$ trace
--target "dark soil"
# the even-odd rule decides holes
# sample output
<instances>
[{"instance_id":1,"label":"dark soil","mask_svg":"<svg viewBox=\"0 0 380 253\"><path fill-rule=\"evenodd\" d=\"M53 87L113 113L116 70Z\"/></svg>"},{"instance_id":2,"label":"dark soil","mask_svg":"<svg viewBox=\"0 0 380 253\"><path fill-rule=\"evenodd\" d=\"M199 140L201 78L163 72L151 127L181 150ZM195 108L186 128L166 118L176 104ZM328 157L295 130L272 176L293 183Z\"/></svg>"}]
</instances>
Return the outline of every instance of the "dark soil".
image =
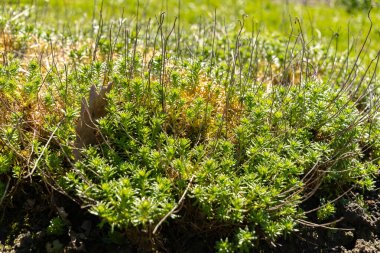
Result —
<instances>
[{"instance_id":1,"label":"dark soil","mask_svg":"<svg viewBox=\"0 0 380 253\"><path fill-rule=\"evenodd\" d=\"M17 191L7 203L7 209L1 210L2 216L0 230L0 252L14 253L39 252L55 253L62 252L107 252L120 253L139 252L132 244L125 240L125 234L115 232L111 233L109 228L99 226L100 220L83 209L76 203L61 194L40 189L26 188ZM353 201L339 203L341 212L336 214L335 219L344 218L334 227L346 229L330 229L319 227L298 227L300 231L278 241L277 245L261 244L258 252L267 252L284 253L294 252L298 253L305 252L342 252L346 253L373 252L380 252L380 192L370 192L365 195L364 203L359 204ZM163 225L162 232L166 235L157 246L162 252L213 252L213 246L216 238L213 234L209 235L197 233L195 228L191 228L191 224L187 227L183 226L175 231ZM60 235L54 235L48 232L47 228L54 217L59 217L65 222L65 231Z\"/></svg>"},{"instance_id":2,"label":"dark soil","mask_svg":"<svg viewBox=\"0 0 380 253\"><path fill-rule=\"evenodd\" d=\"M288 238L284 239L280 242L281 246L276 249L270 249L274 252L343 252L348 253L371 252L376 253L380 252L380 193L376 191L365 193L363 203L358 203L354 201L341 202L337 203L339 212L336 214L335 219L341 218L341 221L335 224L335 229L316 227L301 228L299 232Z\"/></svg>"}]
</instances>

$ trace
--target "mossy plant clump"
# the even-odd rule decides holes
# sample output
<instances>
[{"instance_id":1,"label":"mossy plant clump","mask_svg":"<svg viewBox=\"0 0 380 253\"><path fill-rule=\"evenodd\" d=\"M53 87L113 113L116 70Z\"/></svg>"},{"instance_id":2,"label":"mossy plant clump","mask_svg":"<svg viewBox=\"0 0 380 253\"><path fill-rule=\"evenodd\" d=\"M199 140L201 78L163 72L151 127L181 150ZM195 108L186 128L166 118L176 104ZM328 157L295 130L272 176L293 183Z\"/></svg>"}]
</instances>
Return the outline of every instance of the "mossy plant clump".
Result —
<instances>
[{"instance_id":1,"label":"mossy plant clump","mask_svg":"<svg viewBox=\"0 0 380 253\"><path fill-rule=\"evenodd\" d=\"M262 239L274 242L280 236L293 232L305 217L304 210L299 206L313 196L322 196L327 193L331 201L351 187L366 189L373 188L378 165L365 156L365 147L372 146L371 129L379 128L363 118L364 114L358 110L347 94L332 85L315 80L295 86L274 86L270 88L258 85L246 89L244 99L239 103L231 103L230 117L238 120L232 127L225 124L226 113L218 107L218 101L206 94L219 87L211 82L207 85L200 82L179 85L173 80L167 84L165 110L162 106L162 88L157 81L150 84L144 78L137 78L130 81L115 81L115 87L108 96L107 115L98 121L103 143L91 147L83 152L83 159L77 162L73 171L66 174L63 185L74 192L90 210L113 228L129 231L139 231L154 242L163 220L170 227L171 221L182 216L181 210L195 208L202 218L191 221L205 230L222 223L224 239L215 245L220 252L247 251ZM334 214L333 203L327 202L318 212L318 217L323 220ZM230 101L239 101L238 93L231 93ZM188 187L187 201L179 203ZM205 91L200 86L209 87ZM193 97L187 97L190 91Z\"/></svg>"}]
</instances>

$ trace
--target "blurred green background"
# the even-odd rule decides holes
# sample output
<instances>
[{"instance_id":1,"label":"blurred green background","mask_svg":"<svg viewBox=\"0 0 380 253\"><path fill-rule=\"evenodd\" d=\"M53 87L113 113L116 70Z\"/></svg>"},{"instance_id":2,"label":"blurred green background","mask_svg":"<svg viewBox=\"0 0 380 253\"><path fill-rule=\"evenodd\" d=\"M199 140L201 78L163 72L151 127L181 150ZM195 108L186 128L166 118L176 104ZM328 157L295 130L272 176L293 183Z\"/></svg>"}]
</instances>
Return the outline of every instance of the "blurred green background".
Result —
<instances>
[{"instance_id":1,"label":"blurred green background","mask_svg":"<svg viewBox=\"0 0 380 253\"><path fill-rule=\"evenodd\" d=\"M352 41L356 38L355 42L359 44L364 40L365 34L368 30L370 25L367 15L371 4L376 7L371 11L371 16L374 26L370 38L370 50L377 51L380 47L380 27L376 24L380 24L380 11L377 7L379 0L371 3L367 0L331 0L317 1L306 0L300 1L278 0L274 1L266 0L239 0L233 1L203 0L139 0L81 0L2 0L2 15L11 19L11 10L24 10L27 14L29 22L35 21L36 25L57 28L69 27L72 31L89 29L99 18L101 8L104 21L115 20L124 17L127 21L132 22L136 20L137 8L139 12L139 20L146 20L151 17L153 23L161 12L166 12L166 22L173 22L175 17L179 17L181 28L187 29L194 24L199 24L212 27L215 13L219 23L225 24L230 27L238 26L242 16L246 15L245 29L248 31L260 29L262 34L270 34L289 35L292 23L295 29L299 29L294 21L297 17L301 22L304 31L309 41L318 40L329 40L333 34L339 33L339 39L338 45L340 50L347 48L348 40L348 32Z\"/></svg>"}]
</instances>

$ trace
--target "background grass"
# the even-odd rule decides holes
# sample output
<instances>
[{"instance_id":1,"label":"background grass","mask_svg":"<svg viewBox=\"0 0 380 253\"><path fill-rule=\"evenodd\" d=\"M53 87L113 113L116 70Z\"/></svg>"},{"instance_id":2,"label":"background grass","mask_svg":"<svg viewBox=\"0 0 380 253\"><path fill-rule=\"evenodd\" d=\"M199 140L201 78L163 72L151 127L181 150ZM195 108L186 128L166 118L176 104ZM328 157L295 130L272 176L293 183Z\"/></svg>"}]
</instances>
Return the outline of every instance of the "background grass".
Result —
<instances>
[{"instance_id":1,"label":"background grass","mask_svg":"<svg viewBox=\"0 0 380 253\"><path fill-rule=\"evenodd\" d=\"M235 23L244 15L248 15L247 19L246 28L250 32L253 28L253 24L267 34L277 33L288 34L292 22L296 18L300 19L310 39L329 39L333 33L339 33L340 37L347 38L349 25L350 29L350 36L361 36L368 25L367 10L359 10L349 14L344 6L337 4L330 6L323 1L306 5L298 2L261 0L257 1L248 1L244 0L234 1L219 1L215 0L201 1L178 0L151 1L140 1L140 17L153 17L161 12L166 12L168 22L172 22L174 18L180 16L181 23L185 28L192 24L200 23L205 20L212 20L215 12L219 20L223 20L226 24ZM98 18L102 0L87 1L83 0L52 0L48 1L40 0L3 0L3 6L8 5L15 7L20 6L38 6L30 15L37 17L40 23L49 26L66 24L72 27L78 21L82 27L85 24L89 25L91 20ZM126 1L120 0L116 1L104 0L103 5L103 18L107 20L119 18L123 15L129 17L136 14L137 1ZM380 44L380 28L376 27L371 37L375 48ZM371 15L372 19L375 24L380 22L380 11L376 8ZM345 39L341 39L341 47L346 46Z\"/></svg>"}]
</instances>

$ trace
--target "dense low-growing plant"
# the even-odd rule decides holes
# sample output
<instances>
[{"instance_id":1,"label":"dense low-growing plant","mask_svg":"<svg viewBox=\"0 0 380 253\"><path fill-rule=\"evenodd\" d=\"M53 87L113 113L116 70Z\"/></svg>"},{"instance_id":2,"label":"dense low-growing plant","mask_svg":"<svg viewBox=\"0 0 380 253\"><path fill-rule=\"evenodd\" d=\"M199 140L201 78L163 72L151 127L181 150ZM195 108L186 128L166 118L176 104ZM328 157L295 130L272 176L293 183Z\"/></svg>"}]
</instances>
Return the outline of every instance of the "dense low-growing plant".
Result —
<instances>
[{"instance_id":1,"label":"dense low-growing plant","mask_svg":"<svg viewBox=\"0 0 380 253\"><path fill-rule=\"evenodd\" d=\"M162 89L158 82L149 83L146 79L137 78L130 81L115 80L115 88L108 96L108 115L98 121L103 143L92 147L83 152L83 159L77 162L74 169L66 174L63 184L76 192L77 196L97 215L114 228L131 231L137 228L148 238L154 237L163 219L170 225L171 220L182 215L181 211L173 213L180 199L189 187L186 205L194 206L203 219L194 221L204 229L223 223L226 239L217 244L217 249L222 252L228 250L247 251L260 239L272 241L282 235L293 232L305 216L300 204L314 195L321 196L327 193L331 201L352 186L372 190L379 165L371 160L375 154L366 152L364 147L373 146L370 129L378 129L378 125L363 119L363 112L359 111L346 93L342 93L337 86L314 80L299 85L266 87L258 85L247 88L242 103L231 107L231 115L240 115L234 127L226 127L223 114L215 101L201 93L193 92L204 85L192 78L179 85L174 75L174 81L167 89L165 112L162 107ZM334 214L333 204L322 202L323 206L318 212L318 218L325 219ZM208 91L218 89L218 84L206 84ZM230 101L237 101L237 93L233 93ZM193 76L193 66L189 65L189 72ZM194 96L189 99L188 92Z\"/></svg>"},{"instance_id":2,"label":"dense low-growing plant","mask_svg":"<svg viewBox=\"0 0 380 253\"><path fill-rule=\"evenodd\" d=\"M263 240L273 243L280 237L296 231L300 225L310 225L307 207L318 205L315 219L322 221L332 218L336 210L335 201L351 189L373 189L380 151L380 134L377 85L364 69L357 68L357 58L336 56L336 52L321 46L307 47L299 19L299 35L280 39L278 35L263 39L254 33L247 35L244 31L244 20L235 28L230 30L215 23L210 37L203 38L198 34L183 34L181 39L191 41L180 51L181 40L171 35L175 27L165 26L163 13L155 24L143 34L128 31L121 20L119 28L112 25L101 27L94 43L75 44L78 40L68 40L63 34L38 33L42 56L46 47L52 63L45 64L39 59L17 53L29 47L26 34L37 32L14 25L19 34L0 67L0 99L4 106L0 108L0 191L1 203L19 183L30 179L67 195L101 218L101 225L118 230L139 247L146 250L159 249L167 227L176 226L178 230L191 223L195 233L207 234L216 241L215 249L221 252L248 252ZM75 130L75 122L89 122L80 118L91 105L80 109L82 97L93 96L95 85L100 89L110 81L114 84L106 97L106 115L86 125L94 129L94 144L80 149L80 156L73 156L78 149L75 142L82 137ZM66 232L66 224L59 218L53 218L47 230L51 234L61 235ZM136 23L136 31L143 25Z\"/></svg>"}]
</instances>

